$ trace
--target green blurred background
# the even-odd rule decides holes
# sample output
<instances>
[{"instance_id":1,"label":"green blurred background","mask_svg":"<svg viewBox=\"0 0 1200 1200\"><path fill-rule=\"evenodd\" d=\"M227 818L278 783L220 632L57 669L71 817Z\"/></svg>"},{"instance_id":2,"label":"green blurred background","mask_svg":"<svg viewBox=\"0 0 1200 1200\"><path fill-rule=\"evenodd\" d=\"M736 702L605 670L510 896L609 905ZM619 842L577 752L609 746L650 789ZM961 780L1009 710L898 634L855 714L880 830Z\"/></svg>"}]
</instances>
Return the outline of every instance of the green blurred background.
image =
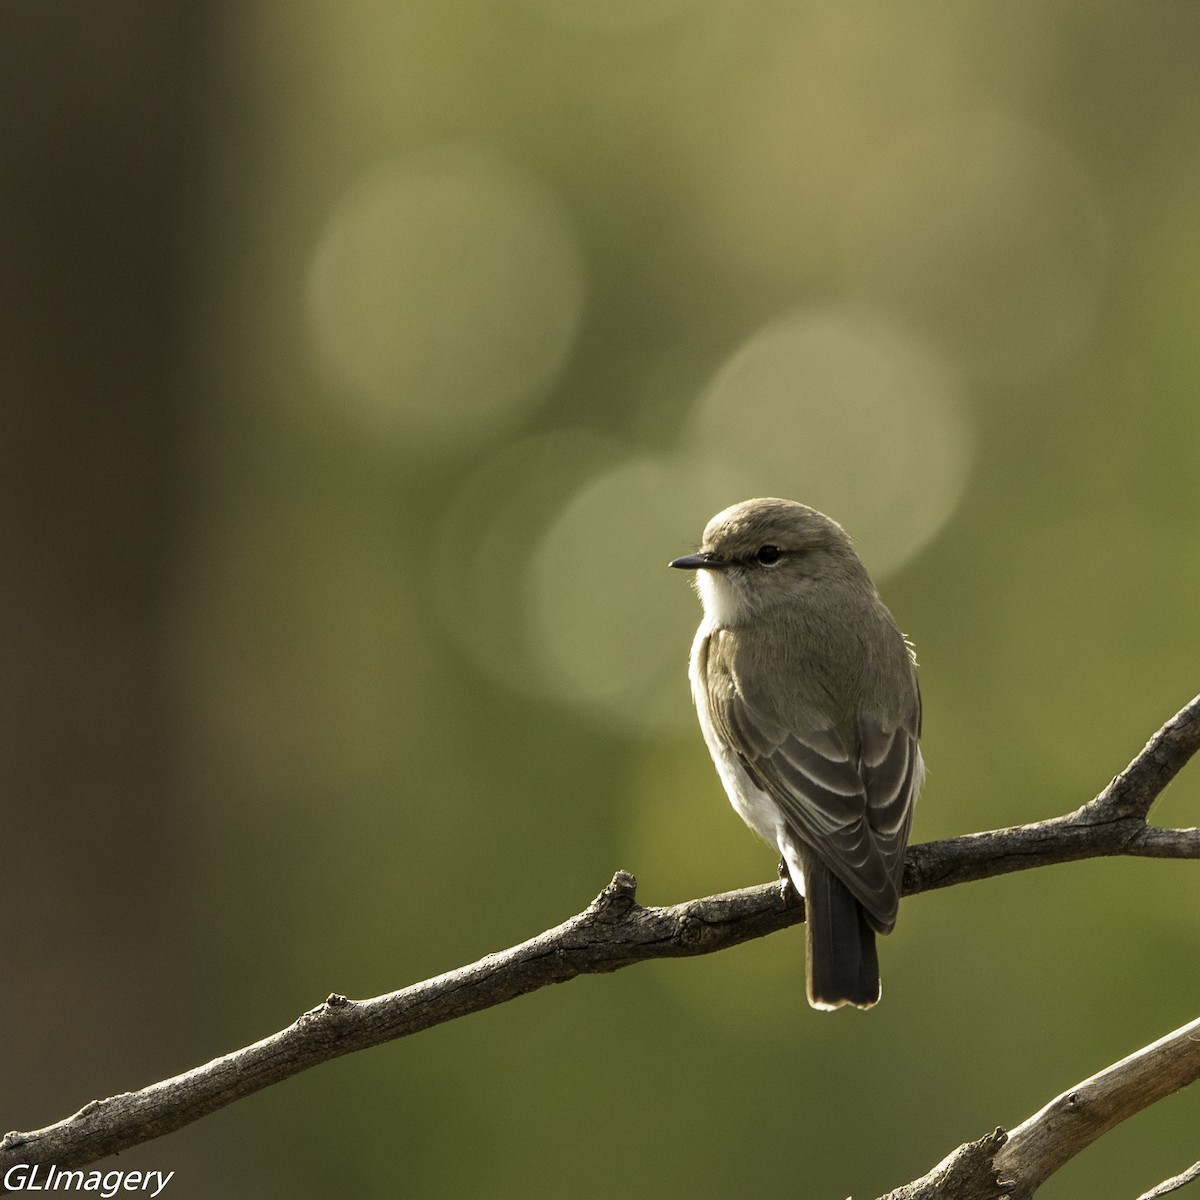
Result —
<instances>
[{"instance_id":1,"label":"green blurred background","mask_svg":"<svg viewBox=\"0 0 1200 1200\"><path fill-rule=\"evenodd\" d=\"M713 511L752 494L782 494L823 507L847 526L921 658L929 781L915 822L918 841L1060 814L1091 797L1197 689L1200 495L1200 5L774 2L770 0L447 0L156 4L8 0L0 11L0 471L4 941L0 1128L33 1128L267 1035L334 990L361 998L400 987L530 936L584 907L619 867L635 872L646 904L770 880L775 863L728 808L695 726L684 673L699 605L667 560L692 548ZM913 898L883 949L884 1001L873 1013L815 1014L804 1005L800 930L701 960L657 963L571 984L311 1072L120 1158L119 1166L177 1170L170 1197L872 1196L924 1172L959 1142L1025 1118L1061 1089L1198 1015L1200 867L1119 859L1061 867ZM1194 1160L1200 1097L1184 1093L1120 1128L1045 1186L1045 1197L1133 1196ZM1164 824L1196 824L1200 766L1190 768L1155 810Z\"/></svg>"}]
</instances>

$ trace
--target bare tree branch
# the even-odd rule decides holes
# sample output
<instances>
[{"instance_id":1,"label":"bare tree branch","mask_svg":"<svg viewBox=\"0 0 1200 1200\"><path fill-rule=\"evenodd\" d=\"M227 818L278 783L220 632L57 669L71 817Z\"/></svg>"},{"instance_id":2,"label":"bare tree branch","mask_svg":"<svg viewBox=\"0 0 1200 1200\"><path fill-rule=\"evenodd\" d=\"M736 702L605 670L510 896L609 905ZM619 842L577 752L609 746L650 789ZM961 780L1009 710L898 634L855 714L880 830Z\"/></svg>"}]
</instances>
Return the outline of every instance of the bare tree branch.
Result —
<instances>
[{"instance_id":1,"label":"bare tree branch","mask_svg":"<svg viewBox=\"0 0 1200 1200\"><path fill-rule=\"evenodd\" d=\"M996 1153L1005 1143L1008 1134L998 1127L992 1134L959 1147L923 1177L890 1192L877 1200L1006 1200L1006 1193L999 1180L993 1164Z\"/></svg>"},{"instance_id":2,"label":"bare tree branch","mask_svg":"<svg viewBox=\"0 0 1200 1200\"><path fill-rule=\"evenodd\" d=\"M1200 1178L1200 1161L1191 1167L1179 1174L1168 1179L1141 1195L1137 1200L1157 1200Z\"/></svg>"},{"instance_id":3,"label":"bare tree branch","mask_svg":"<svg viewBox=\"0 0 1200 1200\"><path fill-rule=\"evenodd\" d=\"M985 1138L961 1146L924 1177L891 1192L878 1200L1029 1200L1047 1178L1103 1134L1134 1114L1200 1078L1200 1022L1199 1018L1070 1088L1007 1134L1002 1128ZM1184 1174L1164 1182L1139 1200L1164 1195L1198 1176L1199 1163Z\"/></svg>"},{"instance_id":4,"label":"bare tree branch","mask_svg":"<svg viewBox=\"0 0 1200 1200\"><path fill-rule=\"evenodd\" d=\"M1197 1019L1072 1087L1014 1129L994 1160L999 1176L1008 1184L1013 1200L1026 1200L1055 1171L1111 1128L1150 1105L1200 1078L1200 1019Z\"/></svg>"},{"instance_id":5,"label":"bare tree branch","mask_svg":"<svg viewBox=\"0 0 1200 1200\"><path fill-rule=\"evenodd\" d=\"M1200 844L1200 829L1166 830L1145 824L1152 803L1200 746L1200 696L1196 696L1153 736L1133 761L1102 792L1075 812L1047 821L927 843L910 848L906 862L904 892L909 894L1008 873L1025 868L1106 855L1195 858Z\"/></svg>"},{"instance_id":6,"label":"bare tree branch","mask_svg":"<svg viewBox=\"0 0 1200 1200\"><path fill-rule=\"evenodd\" d=\"M0 1142L0 1173L15 1164L55 1164L63 1168L77 1167L172 1131L299 1072L342 1055L393 1040L583 974L610 972L643 960L710 953L788 927L803 919L803 902L773 883L659 908L645 908L636 903L634 877L621 871L586 910L528 941L451 972L380 997L356 1002L335 994L279 1032L173 1078L89 1104L72 1116L36 1132L10 1132ZM1080 810L1052 820L914 846L907 855L904 892L910 894L1040 866L1109 854L1200 859L1200 829L1163 829L1146 825L1149 806L1200 746L1200 699L1198 695L1157 733L1123 773Z\"/></svg>"}]
</instances>

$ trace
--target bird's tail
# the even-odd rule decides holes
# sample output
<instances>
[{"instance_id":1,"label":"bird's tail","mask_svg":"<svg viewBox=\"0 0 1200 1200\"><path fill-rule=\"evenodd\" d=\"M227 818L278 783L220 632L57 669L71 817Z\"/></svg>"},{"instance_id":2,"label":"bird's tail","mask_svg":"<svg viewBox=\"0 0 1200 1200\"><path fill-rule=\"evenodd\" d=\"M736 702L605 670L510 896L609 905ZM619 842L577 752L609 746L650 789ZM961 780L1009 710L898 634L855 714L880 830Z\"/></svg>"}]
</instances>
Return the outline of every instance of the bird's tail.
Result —
<instances>
[{"instance_id":1,"label":"bird's tail","mask_svg":"<svg viewBox=\"0 0 1200 1200\"><path fill-rule=\"evenodd\" d=\"M881 987L874 933L860 904L845 885L814 854L803 854L806 914L807 999L815 1009L832 1009L848 1004L861 1008L873 1006L880 998Z\"/></svg>"}]
</instances>

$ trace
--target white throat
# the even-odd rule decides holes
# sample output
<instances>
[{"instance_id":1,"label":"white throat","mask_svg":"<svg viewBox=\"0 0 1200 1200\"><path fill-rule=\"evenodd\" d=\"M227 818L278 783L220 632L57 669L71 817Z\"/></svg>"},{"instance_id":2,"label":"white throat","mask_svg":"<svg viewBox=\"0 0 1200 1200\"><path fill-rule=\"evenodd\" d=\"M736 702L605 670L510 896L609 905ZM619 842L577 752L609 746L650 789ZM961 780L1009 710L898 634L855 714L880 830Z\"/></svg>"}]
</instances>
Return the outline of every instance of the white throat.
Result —
<instances>
[{"instance_id":1,"label":"white throat","mask_svg":"<svg viewBox=\"0 0 1200 1200\"><path fill-rule=\"evenodd\" d=\"M697 586L707 623L714 628L730 628L740 623L746 615L746 603L741 591L721 570L702 570L697 571Z\"/></svg>"}]
</instances>

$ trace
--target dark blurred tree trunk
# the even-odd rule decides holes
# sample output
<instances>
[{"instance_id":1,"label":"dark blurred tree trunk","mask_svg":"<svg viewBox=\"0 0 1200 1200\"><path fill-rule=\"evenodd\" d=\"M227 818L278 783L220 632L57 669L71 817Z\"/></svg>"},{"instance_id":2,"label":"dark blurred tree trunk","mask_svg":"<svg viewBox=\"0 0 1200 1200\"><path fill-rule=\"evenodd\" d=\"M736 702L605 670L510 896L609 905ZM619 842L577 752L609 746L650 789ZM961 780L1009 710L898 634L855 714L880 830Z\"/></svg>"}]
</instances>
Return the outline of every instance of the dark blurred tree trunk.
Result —
<instances>
[{"instance_id":1,"label":"dark blurred tree trunk","mask_svg":"<svg viewBox=\"0 0 1200 1200\"><path fill-rule=\"evenodd\" d=\"M0 9L0 537L0 813L4 917L0 1028L5 1029L0 1119L52 1117L67 1103L148 1079L182 1061L166 1031L180 1015L187 907L174 869L183 851L173 772L173 698L164 645L164 604L180 533L187 403L187 224L196 176L194 112L210 15L205 5L128 0L93 4L11 0Z\"/></svg>"}]
</instances>

